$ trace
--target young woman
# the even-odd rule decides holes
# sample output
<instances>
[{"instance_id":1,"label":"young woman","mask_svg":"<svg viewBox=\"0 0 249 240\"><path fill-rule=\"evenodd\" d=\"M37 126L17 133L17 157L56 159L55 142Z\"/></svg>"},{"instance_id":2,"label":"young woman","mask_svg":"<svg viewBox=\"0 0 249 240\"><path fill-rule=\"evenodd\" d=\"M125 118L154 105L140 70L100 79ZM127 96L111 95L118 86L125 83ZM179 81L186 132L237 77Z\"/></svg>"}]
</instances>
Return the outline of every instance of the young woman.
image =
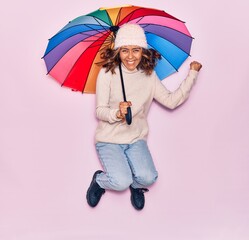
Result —
<instances>
[{"instance_id":1,"label":"young woman","mask_svg":"<svg viewBox=\"0 0 249 240\"><path fill-rule=\"evenodd\" d=\"M87 192L87 202L91 207L95 207L106 190L122 191L129 188L131 192L131 202L135 209L139 210L143 209L145 203L144 192L148 191L147 187L153 184L158 177L158 173L155 167L146 141L149 130L147 120L148 111L153 100L154 99L167 108L174 109L186 100L195 81L199 70L201 69L202 65L195 61L190 64L190 70L188 75L177 90L173 92L168 91L158 78L154 70L157 61L161 55L154 50L148 49L145 34L143 30L139 25L133 24L124 24L118 31L115 40L114 50L107 49L102 56L103 60L102 67L97 80L96 99L96 113L99 123L96 132L96 149L104 171L99 170L94 173L91 183ZM121 85L119 65L121 65L121 69L125 85L127 102L123 101L122 89ZM132 122L129 126L125 120L128 106L132 111Z\"/></svg>"}]
</instances>

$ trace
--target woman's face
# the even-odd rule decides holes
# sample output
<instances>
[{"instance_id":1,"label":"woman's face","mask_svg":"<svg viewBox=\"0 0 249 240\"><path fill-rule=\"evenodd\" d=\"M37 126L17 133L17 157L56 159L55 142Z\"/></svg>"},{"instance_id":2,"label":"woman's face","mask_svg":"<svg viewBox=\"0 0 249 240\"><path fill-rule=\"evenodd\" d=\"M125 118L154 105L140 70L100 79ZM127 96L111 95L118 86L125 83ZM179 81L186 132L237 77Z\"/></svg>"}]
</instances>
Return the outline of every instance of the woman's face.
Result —
<instances>
[{"instance_id":1,"label":"woman's face","mask_svg":"<svg viewBox=\"0 0 249 240\"><path fill-rule=\"evenodd\" d=\"M135 70L140 62L142 57L142 48L138 46L133 45L129 45L127 46L122 46L120 49L120 58L122 62L127 69L131 71Z\"/></svg>"}]
</instances>

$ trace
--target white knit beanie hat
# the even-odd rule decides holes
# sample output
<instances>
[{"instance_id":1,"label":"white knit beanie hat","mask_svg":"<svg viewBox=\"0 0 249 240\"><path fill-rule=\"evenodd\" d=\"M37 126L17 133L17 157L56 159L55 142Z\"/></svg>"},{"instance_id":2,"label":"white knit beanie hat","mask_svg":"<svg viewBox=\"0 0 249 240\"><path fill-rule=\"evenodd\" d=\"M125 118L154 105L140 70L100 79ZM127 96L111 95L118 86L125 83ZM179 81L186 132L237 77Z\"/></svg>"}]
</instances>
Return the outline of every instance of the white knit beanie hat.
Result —
<instances>
[{"instance_id":1,"label":"white knit beanie hat","mask_svg":"<svg viewBox=\"0 0 249 240\"><path fill-rule=\"evenodd\" d=\"M139 46L146 49L147 47L147 43L145 33L142 27L141 27L137 24L131 24L127 23L127 24L122 25L119 29L116 35L114 49L116 49L123 46L134 45Z\"/></svg>"}]
</instances>

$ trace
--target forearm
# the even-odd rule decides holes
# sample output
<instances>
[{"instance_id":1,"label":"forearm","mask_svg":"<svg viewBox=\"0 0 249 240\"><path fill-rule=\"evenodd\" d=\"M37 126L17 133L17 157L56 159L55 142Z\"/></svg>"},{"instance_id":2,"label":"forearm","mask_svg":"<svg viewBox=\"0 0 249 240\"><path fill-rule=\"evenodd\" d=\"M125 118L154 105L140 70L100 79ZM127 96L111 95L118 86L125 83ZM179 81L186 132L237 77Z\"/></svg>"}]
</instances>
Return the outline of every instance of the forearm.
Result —
<instances>
[{"instance_id":1,"label":"forearm","mask_svg":"<svg viewBox=\"0 0 249 240\"><path fill-rule=\"evenodd\" d=\"M97 106L96 111L96 115L99 120L105 121L111 123L118 122L116 121L121 121L122 119L117 116L119 116L118 112L119 114L119 109L111 109L110 107L106 106Z\"/></svg>"},{"instance_id":2,"label":"forearm","mask_svg":"<svg viewBox=\"0 0 249 240\"><path fill-rule=\"evenodd\" d=\"M157 84L156 94L155 99L167 108L174 109L183 103L189 96L191 90L194 84L198 74L198 72L194 70L190 70L187 77L186 78L181 84L178 89L173 92L168 91L162 84Z\"/></svg>"}]
</instances>

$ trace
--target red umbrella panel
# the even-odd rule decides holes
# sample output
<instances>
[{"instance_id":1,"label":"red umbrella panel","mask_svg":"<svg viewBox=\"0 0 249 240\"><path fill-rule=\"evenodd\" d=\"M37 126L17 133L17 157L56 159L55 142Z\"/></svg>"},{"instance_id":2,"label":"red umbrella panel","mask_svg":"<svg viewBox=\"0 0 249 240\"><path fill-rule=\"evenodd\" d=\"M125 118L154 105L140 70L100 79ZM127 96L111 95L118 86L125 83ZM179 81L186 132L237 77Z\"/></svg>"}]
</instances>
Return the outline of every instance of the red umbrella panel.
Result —
<instances>
[{"instance_id":1,"label":"red umbrella panel","mask_svg":"<svg viewBox=\"0 0 249 240\"><path fill-rule=\"evenodd\" d=\"M158 76L161 80L173 73L176 72L189 55L192 42L192 38L184 22L176 18L161 10L154 9L135 6L125 6L114 8L101 8L89 14L81 16L71 21L49 40L47 48L43 57L47 68L48 74L50 75L63 86L68 87L74 90L89 93L95 93L96 81L100 68L96 63L101 62L100 54L103 49L112 48L114 43L115 31L121 26L126 23L134 23L138 24L144 29L148 44L148 47L156 50L162 55L162 59L158 63L155 70Z\"/></svg>"}]
</instances>

